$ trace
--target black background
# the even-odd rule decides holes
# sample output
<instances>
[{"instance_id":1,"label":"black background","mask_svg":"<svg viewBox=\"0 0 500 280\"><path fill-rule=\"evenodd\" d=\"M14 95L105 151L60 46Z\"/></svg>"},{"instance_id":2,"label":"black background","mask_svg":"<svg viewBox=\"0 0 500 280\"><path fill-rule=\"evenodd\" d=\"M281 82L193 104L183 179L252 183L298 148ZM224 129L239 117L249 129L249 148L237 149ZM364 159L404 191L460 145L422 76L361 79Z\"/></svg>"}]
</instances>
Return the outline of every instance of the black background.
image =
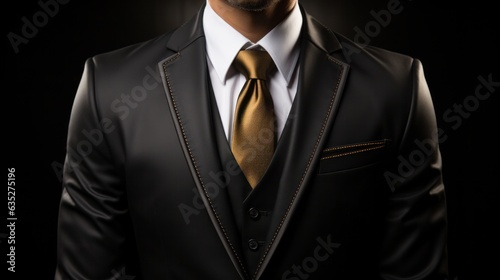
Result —
<instances>
[{"instance_id":1,"label":"black background","mask_svg":"<svg viewBox=\"0 0 500 280\"><path fill-rule=\"evenodd\" d=\"M33 23L33 16L42 9L37 1L10 1L2 7L3 28L2 63L2 102L5 110L3 137L6 167L14 167L16 176L16 273L7 272L7 227L0 227L1 255L0 276L5 270L8 280L28 276L32 279L52 279L55 267L56 227L59 197L61 193L60 168L64 160L67 128L72 103L87 57L151 38L173 29L192 16L205 0L163 0L127 1L73 0L59 6L58 10L44 22L40 17L37 33L19 46L16 54L8 36L11 32L22 36L23 16ZM498 62L499 36L496 9L488 1L454 2L415 0L400 0L401 12L392 16L385 26L371 30L370 44L419 58L423 63L426 76L434 101L438 125L448 137L441 144L449 213L449 246L451 279L490 279L499 275L495 268L499 263L498 252L495 247L499 235L493 231L498 224L499 185L498 142L497 132L499 86L495 86L487 99L479 100L474 96L479 76L500 82ZM371 11L387 10L387 4L396 0L331 1L303 0L302 4L308 11L330 28L354 39L357 27L362 30L375 19ZM0 212L7 216L7 186L0 196L6 208ZM464 105L466 114L448 113Z\"/></svg>"}]
</instances>

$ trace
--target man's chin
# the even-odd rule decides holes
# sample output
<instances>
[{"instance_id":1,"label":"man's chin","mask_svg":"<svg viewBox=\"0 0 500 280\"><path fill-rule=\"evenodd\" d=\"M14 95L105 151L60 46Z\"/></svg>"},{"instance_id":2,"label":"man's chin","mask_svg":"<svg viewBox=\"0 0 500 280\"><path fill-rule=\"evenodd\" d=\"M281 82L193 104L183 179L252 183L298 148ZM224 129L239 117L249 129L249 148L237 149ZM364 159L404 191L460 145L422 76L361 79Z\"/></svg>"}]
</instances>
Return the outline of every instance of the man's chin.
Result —
<instances>
[{"instance_id":1,"label":"man's chin","mask_svg":"<svg viewBox=\"0 0 500 280\"><path fill-rule=\"evenodd\" d=\"M264 10L274 5L280 1L281 0L224 0L226 3L236 8L247 11L255 12L259 12Z\"/></svg>"}]
</instances>

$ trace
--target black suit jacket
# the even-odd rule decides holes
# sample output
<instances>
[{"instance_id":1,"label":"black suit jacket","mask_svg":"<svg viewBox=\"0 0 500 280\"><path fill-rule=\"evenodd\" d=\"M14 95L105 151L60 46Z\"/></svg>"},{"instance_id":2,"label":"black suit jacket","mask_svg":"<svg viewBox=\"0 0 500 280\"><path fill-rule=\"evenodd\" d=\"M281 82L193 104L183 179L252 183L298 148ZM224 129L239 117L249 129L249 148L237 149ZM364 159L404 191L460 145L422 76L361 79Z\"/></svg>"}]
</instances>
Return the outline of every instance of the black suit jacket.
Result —
<instances>
[{"instance_id":1,"label":"black suit jacket","mask_svg":"<svg viewBox=\"0 0 500 280\"><path fill-rule=\"evenodd\" d=\"M203 279L444 279L446 275L446 208L436 125L431 99L419 61L407 56L368 46L361 46L327 29L303 11L304 25L301 37L299 88L282 137L288 137L287 144L278 145L284 163L282 173L265 176L280 176L276 203L269 230L269 238L255 272L244 266L238 232L232 216L225 185L237 168L230 164L222 165L216 149L201 10L193 19L181 27L153 40L94 57L87 61L74 103L70 123L58 231L58 261L56 279L130 279ZM123 269L128 261L139 268L133 272Z\"/></svg>"}]
</instances>

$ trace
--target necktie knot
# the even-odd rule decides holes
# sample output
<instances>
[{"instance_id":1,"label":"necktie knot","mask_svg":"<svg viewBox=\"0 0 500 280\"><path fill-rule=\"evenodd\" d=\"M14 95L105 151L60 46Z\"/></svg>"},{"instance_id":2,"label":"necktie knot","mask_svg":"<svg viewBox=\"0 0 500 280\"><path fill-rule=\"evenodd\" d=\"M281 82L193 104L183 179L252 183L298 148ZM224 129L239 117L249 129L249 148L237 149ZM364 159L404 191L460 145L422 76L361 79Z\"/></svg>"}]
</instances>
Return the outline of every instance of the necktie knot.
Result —
<instances>
[{"instance_id":1,"label":"necktie knot","mask_svg":"<svg viewBox=\"0 0 500 280\"><path fill-rule=\"evenodd\" d=\"M268 73L275 67L274 63L272 59L268 53L264 51L252 50L241 50L238 54L234 62L235 67L248 79L255 79L266 80Z\"/></svg>"},{"instance_id":2,"label":"necktie knot","mask_svg":"<svg viewBox=\"0 0 500 280\"><path fill-rule=\"evenodd\" d=\"M234 62L235 66L247 79L238 97L234 118L232 146L233 154L251 187L254 188L262 178L270 163L274 152L275 140L275 121L273 100L265 81L268 73L275 65L267 52L254 50L246 50L239 52Z\"/></svg>"}]
</instances>

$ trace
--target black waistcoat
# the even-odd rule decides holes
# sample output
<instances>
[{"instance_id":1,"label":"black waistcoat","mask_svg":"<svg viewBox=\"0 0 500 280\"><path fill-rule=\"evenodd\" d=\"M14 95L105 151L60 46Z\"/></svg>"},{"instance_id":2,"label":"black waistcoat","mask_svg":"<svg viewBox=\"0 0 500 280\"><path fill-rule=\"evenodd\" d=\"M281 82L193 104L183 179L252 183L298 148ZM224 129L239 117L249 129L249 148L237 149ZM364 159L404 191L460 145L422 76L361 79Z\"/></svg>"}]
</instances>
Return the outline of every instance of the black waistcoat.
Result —
<instances>
[{"instance_id":1,"label":"black waistcoat","mask_svg":"<svg viewBox=\"0 0 500 280\"><path fill-rule=\"evenodd\" d=\"M237 164L235 159L232 153L223 128L215 98L212 93L211 99L216 142L222 166L234 166L237 172L232 172L225 189L227 192L236 225L239 232L241 249L243 253L247 271L251 274L257 270L262 257L266 248L267 247L275 230L270 228L273 221L273 212L276 201L287 153L286 149L277 149L268 169L263 178L253 190L250 186L243 173ZM287 131L285 128L279 141L278 145L289 146L284 142L288 141Z\"/></svg>"}]
</instances>

